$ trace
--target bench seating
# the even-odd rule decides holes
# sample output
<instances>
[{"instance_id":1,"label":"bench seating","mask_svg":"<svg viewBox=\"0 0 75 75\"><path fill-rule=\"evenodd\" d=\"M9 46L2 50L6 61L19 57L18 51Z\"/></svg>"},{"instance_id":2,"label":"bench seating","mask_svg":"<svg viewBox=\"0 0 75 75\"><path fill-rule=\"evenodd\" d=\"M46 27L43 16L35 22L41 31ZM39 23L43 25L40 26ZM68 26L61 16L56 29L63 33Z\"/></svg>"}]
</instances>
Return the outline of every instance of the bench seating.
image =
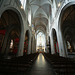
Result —
<instances>
[{"instance_id":1,"label":"bench seating","mask_svg":"<svg viewBox=\"0 0 75 75\"><path fill-rule=\"evenodd\" d=\"M43 53L43 54L45 57L49 62L52 66L57 75L75 75L75 60L71 59L72 58L67 58L56 55L51 55L48 53Z\"/></svg>"}]
</instances>

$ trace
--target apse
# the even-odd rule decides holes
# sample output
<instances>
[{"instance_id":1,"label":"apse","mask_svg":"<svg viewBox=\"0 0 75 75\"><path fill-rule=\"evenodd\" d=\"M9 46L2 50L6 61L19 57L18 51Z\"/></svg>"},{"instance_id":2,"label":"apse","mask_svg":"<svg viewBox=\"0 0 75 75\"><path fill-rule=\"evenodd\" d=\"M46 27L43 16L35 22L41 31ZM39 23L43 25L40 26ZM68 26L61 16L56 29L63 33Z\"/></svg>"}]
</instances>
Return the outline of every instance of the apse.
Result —
<instances>
[{"instance_id":1,"label":"apse","mask_svg":"<svg viewBox=\"0 0 75 75\"><path fill-rule=\"evenodd\" d=\"M44 33L40 32L37 34L37 51L40 52L45 52L45 44L46 42Z\"/></svg>"}]
</instances>

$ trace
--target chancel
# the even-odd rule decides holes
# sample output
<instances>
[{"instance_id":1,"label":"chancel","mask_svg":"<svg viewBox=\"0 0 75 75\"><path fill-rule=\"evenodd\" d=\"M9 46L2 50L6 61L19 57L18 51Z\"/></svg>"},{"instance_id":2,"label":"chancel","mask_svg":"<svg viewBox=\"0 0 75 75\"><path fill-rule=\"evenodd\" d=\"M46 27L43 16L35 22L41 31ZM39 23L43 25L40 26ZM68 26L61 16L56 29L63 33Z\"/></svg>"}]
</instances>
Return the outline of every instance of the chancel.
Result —
<instances>
[{"instance_id":1,"label":"chancel","mask_svg":"<svg viewBox=\"0 0 75 75\"><path fill-rule=\"evenodd\" d=\"M0 0L0 75L75 75L75 0Z\"/></svg>"},{"instance_id":2,"label":"chancel","mask_svg":"<svg viewBox=\"0 0 75 75\"><path fill-rule=\"evenodd\" d=\"M37 40L36 51L39 52L45 52L45 47L46 49L45 43L46 39L45 41L45 37L44 33L40 32L38 32L37 36Z\"/></svg>"}]
</instances>

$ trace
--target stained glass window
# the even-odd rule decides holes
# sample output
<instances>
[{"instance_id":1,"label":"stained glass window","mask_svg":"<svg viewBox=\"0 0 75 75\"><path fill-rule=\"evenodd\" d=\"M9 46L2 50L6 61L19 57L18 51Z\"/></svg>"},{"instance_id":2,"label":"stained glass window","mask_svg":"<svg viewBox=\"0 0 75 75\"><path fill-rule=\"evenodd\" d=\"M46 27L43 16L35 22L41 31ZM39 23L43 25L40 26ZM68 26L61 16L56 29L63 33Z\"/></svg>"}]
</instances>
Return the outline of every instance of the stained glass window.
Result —
<instances>
[{"instance_id":1,"label":"stained glass window","mask_svg":"<svg viewBox=\"0 0 75 75\"><path fill-rule=\"evenodd\" d=\"M39 45L44 46L45 46L45 35L41 32L40 31L37 35L37 46L41 46Z\"/></svg>"}]
</instances>

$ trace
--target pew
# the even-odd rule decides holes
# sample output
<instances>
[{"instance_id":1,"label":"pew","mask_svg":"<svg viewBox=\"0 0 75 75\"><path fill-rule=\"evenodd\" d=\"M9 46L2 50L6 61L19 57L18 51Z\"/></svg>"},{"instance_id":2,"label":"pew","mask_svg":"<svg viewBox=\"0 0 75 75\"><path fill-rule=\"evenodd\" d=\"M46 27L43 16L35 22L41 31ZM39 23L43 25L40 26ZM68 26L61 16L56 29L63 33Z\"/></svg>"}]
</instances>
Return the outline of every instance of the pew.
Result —
<instances>
[{"instance_id":1,"label":"pew","mask_svg":"<svg viewBox=\"0 0 75 75\"><path fill-rule=\"evenodd\" d=\"M33 64L33 63L38 55L38 53L34 53L34 54L25 55L25 56L14 57L10 59L0 59L0 74L4 75L2 74L6 75L6 74L8 75L19 74L17 73L22 74L23 73L24 74L28 71L29 71L31 67Z\"/></svg>"},{"instance_id":2,"label":"pew","mask_svg":"<svg viewBox=\"0 0 75 75\"><path fill-rule=\"evenodd\" d=\"M71 58L62 57L57 55L51 55L48 53L43 53L43 54L45 57L49 62L52 66L52 67L56 73L58 75L75 75L75 60Z\"/></svg>"}]
</instances>

